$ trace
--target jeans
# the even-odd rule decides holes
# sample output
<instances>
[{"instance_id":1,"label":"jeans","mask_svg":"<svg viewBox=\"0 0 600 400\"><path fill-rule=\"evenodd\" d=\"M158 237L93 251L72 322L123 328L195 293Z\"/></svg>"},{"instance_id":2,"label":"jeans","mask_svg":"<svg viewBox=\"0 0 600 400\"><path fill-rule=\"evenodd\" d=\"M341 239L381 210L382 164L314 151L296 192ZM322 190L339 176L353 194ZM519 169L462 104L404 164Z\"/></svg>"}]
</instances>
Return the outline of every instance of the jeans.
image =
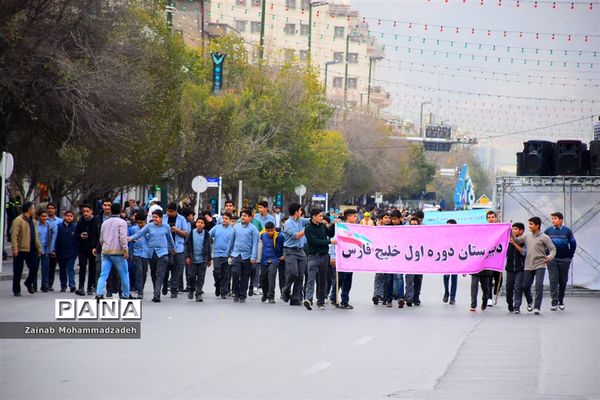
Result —
<instances>
[{"instance_id":1,"label":"jeans","mask_svg":"<svg viewBox=\"0 0 600 400\"><path fill-rule=\"evenodd\" d=\"M263 292L262 297L270 300L275 298L275 293L276 277L278 270L278 263L268 263L270 264L260 265L260 276L262 292Z\"/></svg>"},{"instance_id":2,"label":"jeans","mask_svg":"<svg viewBox=\"0 0 600 400\"><path fill-rule=\"evenodd\" d=\"M327 294L327 283L329 264L329 256L326 254L322 255L308 255L308 277L305 296L306 299L312 302L314 293L315 283L317 288L317 304L324 304Z\"/></svg>"},{"instance_id":3,"label":"jeans","mask_svg":"<svg viewBox=\"0 0 600 400\"><path fill-rule=\"evenodd\" d=\"M284 254L286 262L286 284L284 288L284 293L291 294L291 301L300 302L302 298L303 281L305 272L307 268L307 259L303 249L298 249L284 248Z\"/></svg>"},{"instance_id":4,"label":"jeans","mask_svg":"<svg viewBox=\"0 0 600 400\"><path fill-rule=\"evenodd\" d=\"M171 293L177 293L179 286L181 274L183 273L185 261L185 253L176 253L175 255L171 255L168 259L168 270L163 279L163 287L167 289L169 281L171 288ZM169 280L168 271L171 275ZM183 287L180 288L183 289Z\"/></svg>"},{"instance_id":5,"label":"jeans","mask_svg":"<svg viewBox=\"0 0 600 400\"><path fill-rule=\"evenodd\" d=\"M160 257L154 252L152 256L149 260L149 262L153 284L154 293L153 294L154 298L160 298L161 290L163 282L168 270L169 257L166 255Z\"/></svg>"},{"instance_id":6,"label":"jeans","mask_svg":"<svg viewBox=\"0 0 600 400\"><path fill-rule=\"evenodd\" d=\"M248 288L252 266L249 259L243 260L241 256L233 257L232 274L232 291L235 298L241 299L245 299L247 296Z\"/></svg>"},{"instance_id":7,"label":"jeans","mask_svg":"<svg viewBox=\"0 0 600 400\"><path fill-rule=\"evenodd\" d=\"M456 296L457 285L458 275L455 274L451 275L444 275L443 278L445 292L444 290L444 296L449 296L451 300L455 300Z\"/></svg>"},{"instance_id":8,"label":"jeans","mask_svg":"<svg viewBox=\"0 0 600 400\"><path fill-rule=\"evenodd\" d=\"M420 294L422 285L423 275L420 274L416 275L410 274L406 274L406 300L415 303L420 303Z\"/></svg>"},{"instance_id":9,"label":"jeans","mask_svg":"<svg viewBox=\"0 0 600 400\"><path fill-rule=\"evenodd\" d=\"M14 294L20 294L21 290L21 279L23 271L24 263L26 263L29 270L27 280L26 278L25 284L26 286L33 285L37 271L38 263L37 265L36 254L33 252L27 252L19 251L18 255L13 258L13 283L12 288Z\"/></svg>"},{"instance_id":10,"label":"jeans","mask_svg":"<svg viewBox=\"0 0 600 400\"><path fill-rule=\"evenodd\" d=\"M387 274L380 273L376 273L374 279L374 286L373 297L383 298L384 297L385 285L385 275Z\"/></svg>"},{"instance_id":11,"label":"jeans","mask_svg":"<svg viewBox=\"0 0 600 400\"><path fill-rule=\"evenodd\" d=\"M522 289L525 294L525 296L531 298L531 288L535 278L535 289L534 308L539 310L541 308L543 296L543 284L546 268L541 268L531 271L525 270L523 278L523 287ZM515 298L515 304L514 306L515 310L519 310L521 305L522 298L517 291L517 295Z\"/></svg>"},{"instance_id":12,"label":"jeans","mask_svg":"<svg viewBox=\"0 0 600 400\"><path fill-rule=\"evenodd\" d=\"M67 274L68 276L68 284L70 288L75 288L75 272L74 268L76 259L76 257L72 257L68 258L58 258L59 272L60 275L61 289L66 289L67 285Z\"/></svg>"},{"instance_id":13,"label":"jeans","mask_svg":"<svg viewBox=\"0 0 600 400\"><path fill-rule=\"evenodd\" d=\"M524 271L512 272L514 271L507 271L506 298L509 309L514 310L516 296L522 297L523 291L523 285ZM533 301L530 290L525 294L528 305L534 302Z\"/></svg>"},{"instance_id":14,"label":"jeans","mask_svg":"<svg viewBox=\"0 0 600 400\"><path fill-rule=\"evenodd\" d=\"M572 259L568 258L559 259L555 258L548 263L548 270L550 285L550 292L552 300L552 306L562 305L563 304L566 287L568 280L568 273Z\"/></svg>"},{"instance_id":15,"label":"jeans","mask_svg":"<svg viewBox=\"0 0 600 400\"><path fill-rule=\"evenodd\" d=\"M405 297L405 290L404 275L402 274L393 274L393 295L397 299L404 299Z\"/></svg>"},{"instance_id":16,"label":"jeans","mask_svg":"<svg viewBox=\"0 0 600 400\"><path fill-rule=\"evenodd\" d=\"M106 286L107 292L111 295L115 293L119 292L120 285L119 278L119 274L116 268L112 268L109 273L109 274ZM99 251L96 255L95 265L97 266L96 271L96 279L93 286L97 288L97 283L99 279L101 272L102 259L102 255Z\"/></svg>"},{"instance_id":17,"label":"jeans","mask_svg":"<svg viewBox=\"0 0 600 400\"><path fill-rule=\"evenodd\" d=\"M490 276L487 274L471 274L471 307L476 309L477 305L478 285L480 285L483 293L482 296L482 305L484 304L487 306L488 299L490 286L489 287Z\"/></svg>"},{"instance_id":18,"label":"jeans","mask_svg":"<svg viewBox=\"0 0 600 400\"><path fill-rule=\"evenodd\" d=\"M106 288L106 283L113 266L116 268L120 276L123 295L126 299L130 296L129 277L128 268L126 259L121 255L111 255L103 254L102 257L101 272L96 292L97 295L103 295Z\"/></svg>"},{"instance_id":19,"label":"jeans","mask_svg":"<svg viewBox=\"0 0 600 400\"><path fill-rule=\"evenodd\" d=\"M229 284L231 272L231 268L228 262L227 257L215 257L213 260L213 269L214 285L217 293L222 296L226 295L229 291Z\"/></svg>"},{"instance_id":20,"label":"jeans","mask_svg":"<svg viewBox=\"0 0 600 400\"><path fill-rule=\"evenodd\" d=\"M88 273L88 278L87 289L88 291L92 290L95 285L96 269L96 258L90 250L80 252L78 256L79 262L79 289L83 290L85 287L86 270Z\"/></svg>"},{"instance_id":21,"label":"jeans","mask_svg":"<svg viewBox=\"0 0 600 400\"><path fill-rule=\"evenodd\" d=\"M203 294L203 289L207 267L206 261L201 263L193 263L188 266L188 277L189 291L196 291L196 298Z\"/></svg>"},{"instance_id":22,"label":"jeans","mask_svg":"<svg viewBox=\"0 0 600 400\"><path fill-rule=\"evenodd\" d=\"M50 258L48 254L42 254L39 259L41 268L41 278L42 276L41 287L43 289L47 289L48 287L49 281L48 283L49 275L49 266Z\"/></svg>"},{"instance_id":23,"label":"jeans","mask_svg":"<svg viewBox=\"0 0 600 400\"><path fill-rule=\"evenodd\" d=\"M132 262L134 273L135 280L133 288L134 287L138 294L138 296L143 296L143 291L147 277L148 265L148 259L144 257L138 256L132 256Z\"/></svg>"}]
</instances>

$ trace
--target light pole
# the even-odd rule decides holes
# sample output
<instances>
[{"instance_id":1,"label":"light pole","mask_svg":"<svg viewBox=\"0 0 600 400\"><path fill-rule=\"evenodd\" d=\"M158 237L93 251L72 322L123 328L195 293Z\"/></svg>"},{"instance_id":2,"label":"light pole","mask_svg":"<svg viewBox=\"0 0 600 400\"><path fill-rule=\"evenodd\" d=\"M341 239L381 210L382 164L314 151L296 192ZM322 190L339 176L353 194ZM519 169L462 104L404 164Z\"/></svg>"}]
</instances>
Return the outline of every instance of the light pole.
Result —
<instances>
[{"instance_id":1,"label":"light pole","mask_svg":"<svg viewBox=\"0 0 600 400\"><path fill-rule=\"evenodd\" d=\"M259 55L259 59L261 63L262 63L264 55L264 42L265 28L265 24L266 18L265 20L266 8L266 0L260 0L261 2L261 21L260 34Z\"/></svg>"},{"instance_id":2,"label":"light pole","mask_svg":"<svg viewBox=\"0 0 600 400\"><path fill-rule=\"evenodd\" d=\"M311 59L312 37L312 11L314 7L318 7L321 6L326 5L329 3L325 1L314 1L316 2L309 1L309 18L308 39L308 51L307 58L309 66L311 63Z\"/></svg>"},{"instance_id":3,"label":"light pole","mask_svg":"<svg viewBox=\"0 0 600 400\"><path fill-rule=\"evenodd\" d=\"M427 102L422 102L420 106L420 119L419 130L420 136L424 138L425 137L425 133L423 129L423 106L427 104L433 104L429 101L425 101Z\"/></svg>"},{"instance_id":4,"label":"light pole","mask_svg":"<svg viewBox=\"0 0 600 400\"><path fill-rule=\"evenodd\" d=\"M344 102L343 106L345 110L346 109L347 103L348 70L348 58L349 50L350 32L348 32L346 36L345 58L344 59L345 66L344 79L344 94L343 98Z\"/></svg>"},{"instance_id":5,"label":"light pole","mask_svg":"<svg viewBox=\"0 0 600 400\"><path fill-rule=\"evenodd\" d=\"M166 7L167 17L167 24L172 31L173 28L173 15L175 11L175 5L173 0L168 0Z\"/></svg>"},{"instance_id":6,"label":"light pole","mask_svg":"<svg viewBox=\"0 0 600 400\"><path fill-rule=\"evenodd\" d=\"M370 107L371 87L372 66L373 61L375 61L383 59L383 57L379 56L370 56L369 59L369 64L368 81L367 102L367 108L369 111Z\"/></svg>"},{"instance_id":7,"label":"light pole","mask_svg":"<svg viewBox=\"0 0 600 400\"><path fill-rule=\"evenodd\" d=\"M328 69L329 65L335 64L339 63L336 61L329 61L325 63L325 67L324 82L324 95L326 95L327 91L327 85Z\"/></svg>"}]
</instances>

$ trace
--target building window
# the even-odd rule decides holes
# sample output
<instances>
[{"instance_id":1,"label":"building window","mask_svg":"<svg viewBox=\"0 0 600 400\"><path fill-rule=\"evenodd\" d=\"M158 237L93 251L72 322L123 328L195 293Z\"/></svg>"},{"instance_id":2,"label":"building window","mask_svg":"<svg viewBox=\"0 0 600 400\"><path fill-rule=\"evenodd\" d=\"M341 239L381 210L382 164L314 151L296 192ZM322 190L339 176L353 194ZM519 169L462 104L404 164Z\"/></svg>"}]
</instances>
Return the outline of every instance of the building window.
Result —
<instances>
[{"instance_id":1,"label":"building window","mask_svg":"<svg viewBox=\"0 0 600 400\"><path fill-rule=\"evenodd\" d=\"M293 49L285 49L284 55L285 61L287 61L288 62L293 60L295 56L295 50Z\"/></svg>"},{"instance_id":2,"label":"building window","mask_svg":"<svg viewBox=\"0 0 600 400\"><path fill-rule=\"evenodd\" d=\"M348 88L351 89L356 89L357 87L357 78L348 78Z\"/></svg>"},{"instance_id":3,"label":"building window","mask_svg":"<svg viewBox=\"0 0 600 400\"><path fill-rule=\"evenodd\" d=\"M303 62L307 61L308 57L308 51L306 50L300 50L299 53L299 58L301 62Z\"/></svg>"},{"instance_id":4,"label":"building window","mask_svg":"<svg viewBox=\"0 0 600 400\"><path fill-rule=\"evenodd\" d=\"M333 85L331 85L335 88L343 88L343 84L344 82L342 77L334 77L333 81Z\"/></svg>"},{"instance_id":5,"label":"building window","mask_svg":"<svg viewBox=\"0 0 600 400\"><path fill-rule=\"evenodd\" d=\"M301 7L303 10L307 10L309 9L311 0L301 0Z\"/></svg>"},{"instance_id":6,"label":"building window","mask_svg":"<svg viewBox=\"0 0 600 400\"><path fill-rule=\"evenodd\" d=\"M344 38L344 36L345 28L341 26L337 26L335 27L334 28L334 38Z\"/></svg>"},{"instance_id":7,"label":"building window","mask_svg":"<svg viewBox=\"0 0 600 400\"><path fill-rule=\"evenodd\" d=\"M344 53L342 52L334 52L333 55L333 61L335 61L337 63L343 63L344 61Z\"/></svg>"},{"instance_id":8,"label":"building window","mask_svg":"<svg viewBox=\"0 0 600 400\"><path fill-rule=\"evenodd\" d=\"M310 29L308 24L300 24L300 34L304 36L308 36L309 34L309 29Z\"/></svg>"},{"instance_id":9,"label":"building window","mask_svg":"<svg viewBox=\"0 0 600 400\"><path fill-rule=\"evenodd\" d=\"M296 0L286 0L286 7L290 9L295 9L296 7Z\"/></svg>"},{"instance_id":10,"label":"building window","mask_svg":"<svg viewBox=\"0 0 600 400\"><path fill-rule=\"evenodd\" d=\"M353 64L358 63L358 53L348 53L348 63L352 63Z\"/></svg>"},{"instance_id":11,"label":"building window","mask_svg":"<svg viewBox=\"0 0 600 400\"><path fill-rule=\"evenodd\" d=\"M262 5L261 2L263 0L251 0L252 2L252 6L259 7Z\"/></svg>"},{"instance_id":12,"label":"building window","mask_svg":"<svg viewBox=\"0 0 600 400\"><path fill-rule=\"evenodd\" d=\"M236 21L235 22L235 28L237 31L241 33L245 33L246 31L247 21L243 20L238 20Z\"/></svg>"},{"instance_id":13,"label":"building window","mask_svg":"<svg viewBox=\"0 0 600 400\"><path fill-rule=\"evenodd\" d=\"M294 24L287 23L285 26L284 30L285 34L290 35L294 35L296 32L296 25Z\"/></svg>"},{"instance_id":14,"label":"building window","mask_svg":"<svg viewBox=\"0 0 600 400\"><path fill-rule=\"evenodd\" d=\"M259 21L252 21L251 24L251 33L256 34L260 34L261 30L261 22Z\"/></svg>"}]
</instances>

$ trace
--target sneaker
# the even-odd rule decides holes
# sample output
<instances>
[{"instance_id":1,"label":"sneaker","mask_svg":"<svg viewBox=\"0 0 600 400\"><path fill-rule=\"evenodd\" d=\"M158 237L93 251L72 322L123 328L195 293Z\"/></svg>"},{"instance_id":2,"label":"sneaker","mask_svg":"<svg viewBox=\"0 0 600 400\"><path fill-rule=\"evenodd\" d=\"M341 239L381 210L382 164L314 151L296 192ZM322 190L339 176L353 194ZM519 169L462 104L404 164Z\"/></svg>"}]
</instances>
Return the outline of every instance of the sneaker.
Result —
<instances>
[{"instance_id":1,"label":"sneaker","mask_svg":"<svg viewBox=\"0 0 600 400\"><path fill-rule=\"evenodd\" d=\"M292 306L300 306L303 304L299 301L293 300L290 300L289 305Z\"/></svg>"},{"instance_id":2,"label":"sneaker","mask_svg":"<svg viewBox=\"0 0 600 400\"><path fill-rule=\"evenodd\" d=\"M275 299L270 299L268 300L269 304L275 304L276 303Z\"/></svg>"},{"instance_id":3,"label":"sneaker","mask_svg":"<svg viewBox=\"0 0 600 400\"><path fill-rule=\"evenodd\" d=\"M398 301L398 306L399 308L403 308L405 304L406 303L404 299L400 298Z\"/></svg>"},{"instance_id":4,"label":"sneaker","mask_svg":"<svg viewBox=\"0 0 600 400\"><path fill-rule=\"evenodd\" d=\"M233 301L235 302L233 303L239 303L240 299L239 297L234 297Z\"/></svg>"},{"instance_id":5,"label":"sneaker","mask_svg":"<svg viewBox=\"0 0 600 400\"><path fill-rule=\"evenodd\" d=\"M377 296L373 296L372 299L372 301L374 305L378 305L379 303L379 297Z\"/></svg>"},{"instance_id":6,"label":"sneaker","mask_svg":"<svg viewBox=\"0 0 600 400\"><path fill-rule=\"evenodd\" d=\"M481 309L482 311L486 309L488 307L487 302L486 304L485 302L481 304Z\"/></svg>"},{"instance_id":7,"label":"sneaker","mask_svg":"<svg viewBox=\"0 0 600 400\"><path fill-rule=\"evenodd\" d=\"M535 308L533 311L535 315L540 315L541 313L539 309Z\"/></svg>"},{"instance_id":8,"label":"sneaker","mask_svg":"<svg viewBox=\"0 0 600 400\"><path fill-rule=\"evenodd\" d=\"M411 307L413 306L413 302L411 301L407 301L406 303L407 307Z\"/></svg>"},{"instance_id":9,"label":"sneaker","mask_svg":"<svg viewBox=\"0 0 600 400\"><path fill-rule=\"evenodd\" d=\"M558 307L553 305L553 306L550 307L550 310L553 311L557 311Z\"/></svg>"},{"instance_id":10,"label":"sneaker","mask_svg":"<svg viewBox=\"0 0 600 400\"><path fill-rule=\"evenodd\" d=\"M188 296L187 294L188 299L191 299L189 300L193 299L194 295L193 291L189 290L191 291L188 291Z\"/></svg>"},{"instance_id":11,"label":"sneaker","mask_svg":"<svg viewBox=\"0 0 600 400\"><path fill-rule=\"evenodd\" d=\"M511 311L511 314L514 310L514 307L512 305L508 305L508 309L510 313Z\"/></svg>"},{"instance_id":12,"label":"sneaker","mask_svg":"<svg viewBox=\"0 0 600 400\"><path fill-rule=\"evenodd\" d=\"M468 310L471 312L476 312L476 308L474 307L472 307Z\"/></svg>"},{"instance_id":13,"label":"sneaker","mask_svg":"<svg viewBox=\"0 0 600 400\"><path fill-rule=\"evenodd\" d=\"M303 302L303 304L307 310L312 310L312 303L308 300L305 299Z\"/></svg>"},{"instance_id":14,"label":"sneaker","mask_svg":"<svg viewBox=\"0 0 600 400\"><path fill-rule=\"evenodd\" d=\"M290 293L288 292L283 292L281 298L283 301L287 303L290 299Z\"/></svg>"},{"instance_id":15,"label":"sneaker","mask_svg":"<svg viewBox=\"0 0 600 400\"><path fill-rule=\"evenodd\" d=\"M394 305L390 302L386 304L387 309L388 308L390 308Z\"/></svg>"},{"instance_id":16,"label":"sneaker","mask_svg":"<svg viewBox=\"0 0 600 400\"><path fill-rule=\"evenodd\" d=\"M263 296L262 298L261 296L261 302L264 303L267 301L267 297Z\"/></svg>"},{"instance_id":17,"label":"sneaker","mask_svg":"<svg viewBox=\"0 0 600 400\"><path fill-rule=\"evenodd\" d=\"M249 288L248 292L248 296L251 297L254 295L254 290L251 288Z\"/></svg>"},{"instance_id":18,"label":"sneaker","mask_svg":"<svg viewBox=\"0 0 600 400\"><path fill-rule=\"evenodd\" d=\"M198 295L197 294L196 299L195 301L198 302L203 302L203 300L202 295Z\"/></svg>"},{"instance_id":19,"label":"sneaker","mask_svg":"<svg viewBox=\"0 0 600 400\"><path fill-rule=\"evenodd\" d=\"M109 292L107 292L107 296L105 297L110 298L114 297L113 296L113 293Z\"/></svg>"},{"instance_id":20,"label":"sneaker","mask_svg":"<svg viewBox=\"0 0 600 400\"><path fill-rule=\"evenodd\" d=\"M223 294L222 296L221 294L221 299L227 299L227 295Z\"/></svg>"},{"instance_id":21,"label":"sneaker","mask_svg":"<svg viewBox=\"0 0 600 400\"><path fill-rule=\"evenodd\" d=\"M449 302L450 305L455 305L455 299L451 298Z\"/></svg>"},{"instance_id":22,"label":"sneaker","mask_svg":"<svg viewBox=\"0 0 600 400\"><path fill-rule=\"evenodd\" d=\"M347 309L349 310L354 308L353 306L348 303L342 303L340 307L342 309Z\"/></svg>"},{"instance_id":23,"label":"sneaker","mask_svg":"<svg viewBox=\"0 0 600 400\"><path fill-rule=\"evenodd\" d=\"M255 287L255 294L257 295L261 295L262 297L263 293L263 292L261 288L256 289Z\"/></svg>"},{"instance_id":24,"label":"sneaker","mask_svg":"<svg viewBox=\"0 0 600 400\"><path fill-rule=\"evenodd\" d=\"M163 287L162 290L162 295L165 296L166 296L168 292L168 288L167 287Z\"/></svg>"},{"instance_id":25,"label":"sneaker","mask_svg":"<svg viewBox=\"0 0 600 400\"><path fill-rule=\"evenodd\" d=\"M221 295L220 290L221 289L216 289L215 292L215 296L218 297Z\"/></svg>"},{"instance_id":26,"label":"sneaker","mask_svg":"<svg viewBox=\"0 0 600 400\"><path fill-rule=\"evenodd\" d=\"M178 297L177 292L173 291L170 296L170 298L176 298Z\"/></svg>"},{"instance_id":27,"label":"sneaker","mask_svg":"<svg viewBox=\"0 0 600 400\"><path fill-rule=\"evenodd\" d=\"M54 292L55 290L54 291L53 287L49 287L47 290L50 292Z\"/></svg>"},{"instance_id":28,"label":"sneaker","mask_svg":"<svg viewBox=\"0 0 600 400\"><path fill-rule=\"evenodd\" d=\"M532 304L528 304L527 306L527 310L528 312L532 312L533 310L533 306Z\"/></svg>"},{"instance_id":29,"label":"sneaker","mask_svg":"<svg viewBox=\"0 0 600 400\"><path fill-rule=\"evenodd\" d=\"M563 304L559 304L559 306L558 306L560 310L565 310L565 305Z\"/></svg>"},{"instance_id":30,"label":"sneaker","mask_svg":"<svg viewBox=\"0 0 600 400\"><path fill-rule=\"evenodd\" d=\"M419 301L414 301L414 306L419 307L421 306L421 302Z\"/></svg>"},{"instance_id":31,"label":"sneaker","mask_svg":"<svg viewBox=\"0 0 600 400\"><path fill-rule=\"evenodd\" d=\"M155 296L155 297L152 298L152 302L158 303L162 302L161 301L160 297Z\"/></svg>"},{"instance_id":32,"label":"sneaker","mask_svg":"<svg viewBox=\"0 0 600 400\"><path fill-rule=\"evenodd\" d=\"M443 303L447 303L449 300L449 296L448 294L444 294L443 299Z\"/></svg>"},{"instance_id":33,"label":"sneaker","mask_svg":"<svg viewBox=\"0 0 600 400\"><path fill-rule=\"evenodd\" d=\"M46 293L50 290L48 288L44 287L42 287L41 290L42 292Z\"/></svg>"},{"instance_id":34,"label":"sneaker","mask_svg":"<svg viewBox=\"0 0 600 400\"><path fill-rule=\"evenodd\" d=\"M515 311L514 309L514 314L520 314L520 310L516 309Z\"/></svg>"},{"instance_id":35,"label":"sneaker","mask_svg":"<svg viewBox=\"0 0 600 400\"><path fill-rule=\"evenodd\" d=\"M61 288L60 291L62 293L66 292L66 288Z\"/></svg>"},{"instance_id":36,"label":"sneaker","mask_svg":"<svg viewBox=\"0 0 600 400\"><path fill-rule=\"evenodd\" d=\"M79 289L75 291L75 294L80 296L84 296L85 295L85 291L83 289Z\"/></svg>"},{"instance_id":37,"label":"sneaker","mask_svg":"<svg viewBox=\"0 0 600 400\"><path fill-rule=\"evenodd\" d=\"M325 310L325 305L323 304L319 304L321 303L317 304L317 308L320 310Z\"/></svg>"},{"instance_id":38,"label":"sneaker","mask_svg":"<svg viewBox=\"0 0 600 400\"><path fill-rule=\"evenodd\" d=\"M92 295L94 294L94 290L90 289L87 290L87 295Z\"/></svg>"},{"instance_id":39,"label":"sneaker","mask_svg":"<svg viewBox=\"0 0 600 400\"><path fill-rule=\"evenodd\" d=\"M490 298L486 304L487 307L493 307L493 300L491 299Z\"/></svg>"}]
</instances>

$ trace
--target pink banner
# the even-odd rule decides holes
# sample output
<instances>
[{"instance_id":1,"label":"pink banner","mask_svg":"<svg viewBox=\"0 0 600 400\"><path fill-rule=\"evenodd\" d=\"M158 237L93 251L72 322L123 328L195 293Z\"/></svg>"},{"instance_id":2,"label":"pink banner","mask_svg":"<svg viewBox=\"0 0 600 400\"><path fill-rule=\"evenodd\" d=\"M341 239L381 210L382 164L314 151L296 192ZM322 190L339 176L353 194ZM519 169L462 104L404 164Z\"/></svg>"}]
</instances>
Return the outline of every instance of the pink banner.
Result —
<instances>
[{"instance_id":1,"label":"pink banner","mask_svg":"<svg viewBox=\"0 0 600 400\"><path fill-rule=\"evenodd\" d=\"M338 241L336 248L336 269L341 272L369 272L423 274L470 274L479 272L484 269L502 271L504 267L511 226L506 223L466 225L451 225L387 226L375 227L351 224L337 223L336 228L336 237Z\"/></svg>"}]
</instances>

